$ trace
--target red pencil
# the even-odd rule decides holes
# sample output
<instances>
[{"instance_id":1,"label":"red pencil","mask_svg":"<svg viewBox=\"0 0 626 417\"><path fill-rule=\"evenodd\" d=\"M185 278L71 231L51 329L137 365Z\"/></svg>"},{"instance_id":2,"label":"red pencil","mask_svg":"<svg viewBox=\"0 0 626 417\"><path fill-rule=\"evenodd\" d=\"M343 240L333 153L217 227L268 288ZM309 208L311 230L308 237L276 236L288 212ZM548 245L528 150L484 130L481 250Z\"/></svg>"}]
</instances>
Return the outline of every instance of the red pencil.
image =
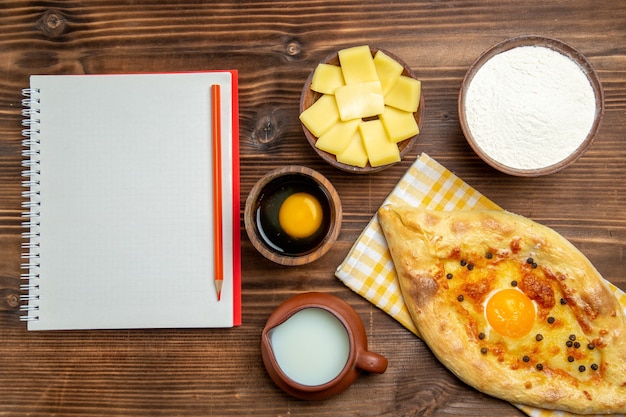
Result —
<instances>
[{"instance_id":1,"label":"red pencil","mask_svg":"<svg viewBox=\"0 0 626 417\"><path fill-rule=\"evenodd\" d=\"M218 301L220 301L223 281L223 256L222 252L223 248L222 219L222 175L221 152L221 115L220 92L220 85L212 85L211 90L212 124L212 150L213 172L213 205L214 211L213 215L214 227L214 279L217 292Z\"/></svg>"}]
</instances>

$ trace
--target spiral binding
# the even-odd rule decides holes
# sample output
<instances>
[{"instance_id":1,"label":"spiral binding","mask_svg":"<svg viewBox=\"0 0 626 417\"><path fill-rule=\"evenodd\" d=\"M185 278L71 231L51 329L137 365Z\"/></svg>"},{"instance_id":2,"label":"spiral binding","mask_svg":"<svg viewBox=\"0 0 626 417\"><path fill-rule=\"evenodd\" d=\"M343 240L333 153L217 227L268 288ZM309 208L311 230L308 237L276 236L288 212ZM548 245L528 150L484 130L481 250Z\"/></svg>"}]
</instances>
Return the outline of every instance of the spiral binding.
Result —
<instances>
[{"instance_id":1,"label":"spiral binding","mask_svg":"<svg viewBox=\"0 0 626 417\"><path fill-rule=\"evenodd\" d=\"M40 168L40 107L40 89L23 89L22 112L23 119L22 124L22 144L23 148L22 155L24 159L22 163L23 170L21 174L24 179L21 184L25 189L22 193L23 198L22 207L25 211L22 212L22 226L25 230L22 234L23 242L21 247L24 251L21 258L25 260L21 265L22 271L21 278L24 282L20 285L21 321L39 321L39 313L40 245L39 241L40 233Z\"/></svg>"}]
</instances>

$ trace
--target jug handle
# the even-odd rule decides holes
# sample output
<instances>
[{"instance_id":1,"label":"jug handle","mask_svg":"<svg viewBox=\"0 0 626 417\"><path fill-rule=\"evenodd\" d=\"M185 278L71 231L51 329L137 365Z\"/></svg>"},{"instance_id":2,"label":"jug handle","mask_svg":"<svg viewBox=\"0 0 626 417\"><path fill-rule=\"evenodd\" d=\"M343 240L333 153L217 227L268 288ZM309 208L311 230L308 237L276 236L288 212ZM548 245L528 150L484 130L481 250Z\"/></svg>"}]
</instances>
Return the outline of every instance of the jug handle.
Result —
<instances>
[{"instance_id":1,"label":"jug handle","mask_svg":"<svg viewBox=\"0 0 626 417\"><path fill-rule=\"evenodd\" d=\"M365 350L359 353L357 357L356 366L360 369L364 371L376 373L380 374L384 373L387 368L388 364L388 360L383 356L376 353Z\"/></svg>"}]
</instances>

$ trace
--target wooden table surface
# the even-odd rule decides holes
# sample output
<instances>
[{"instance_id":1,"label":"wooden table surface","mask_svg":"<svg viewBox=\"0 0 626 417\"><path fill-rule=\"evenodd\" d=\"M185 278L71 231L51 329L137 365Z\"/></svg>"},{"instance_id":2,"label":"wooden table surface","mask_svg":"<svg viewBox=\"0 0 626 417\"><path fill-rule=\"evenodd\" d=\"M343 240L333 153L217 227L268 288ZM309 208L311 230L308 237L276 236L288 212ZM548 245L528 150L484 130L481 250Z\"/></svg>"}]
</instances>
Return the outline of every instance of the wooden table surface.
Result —
<instances>
[{"instance_id":1,"label":"wooden table surface","mask_svg":"<svg viewBox=\"0 0 626 417\"><path fill-rule=\"evenodd\" d=\"M443 416L447 415L514 416L524 415L509 403L488 397L463 384L436 361L426 346L391 318L346 287L334 277L334 271L385 197L418 154L424 151L501 206L554 228L580 248L607 279L626 290L626 2L616 1L310 1L23 1L13 0L0 4L0 415L75 416L216 416L220 415L333 416ZM233 329L29 332L19 318L21 203L21 91L32 73L76 74L203 70L237 68L240 75L241 212L245 198L257 179L271 169L288 164L304 165L320 171L335 185L343 201L343 227L333 250L317 262L301 267L280 267L262 258L252 246L242 226L243 326ZM463 138L456 110L460 83L470 64L485 50L503 39L526 34L543 35L560 39L580 50L593 64L605 89L605 120L591 148L576 164L559 173L539 178L519 178L500 174L478 159ZM361 43L384 48L405 60L422 81L426 104L421 136L406 159L388 170L365 176L349 175L328 166L309 148L298 120L298 103L302 85L314 66L332 51ZM366 325L371 349L388 357L388 371L381 375L364 374L346 392L323 402L305 402L289 397L271 382L261 362L260 333L273 308L293 295L312 290L336 294L353 305Z\"/></svg>"}]
</instances>

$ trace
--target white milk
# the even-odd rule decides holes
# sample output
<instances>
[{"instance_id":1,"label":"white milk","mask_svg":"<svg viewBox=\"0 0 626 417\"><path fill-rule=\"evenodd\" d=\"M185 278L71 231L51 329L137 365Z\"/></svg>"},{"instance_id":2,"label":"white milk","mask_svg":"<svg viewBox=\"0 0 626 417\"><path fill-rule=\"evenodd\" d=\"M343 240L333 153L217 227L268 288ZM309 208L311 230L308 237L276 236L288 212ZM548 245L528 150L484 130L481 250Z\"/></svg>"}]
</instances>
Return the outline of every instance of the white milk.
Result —
<instances>
[{"instance_id":1,"label":"white milk","mask_svg":"<svg viewBox=\"0 0 626 417\"><path fill-rule=\"evenodd\" d=\"M349 357L350 343L347 331L341 322L333 315L325 310L318 308L306 308L296 313L283 323L271 330L269 335L273 353L279 366L285 375L294 381L303 385L312 386L321 385L332 380L343 370Z\"/></svg>"}]
</instances>

